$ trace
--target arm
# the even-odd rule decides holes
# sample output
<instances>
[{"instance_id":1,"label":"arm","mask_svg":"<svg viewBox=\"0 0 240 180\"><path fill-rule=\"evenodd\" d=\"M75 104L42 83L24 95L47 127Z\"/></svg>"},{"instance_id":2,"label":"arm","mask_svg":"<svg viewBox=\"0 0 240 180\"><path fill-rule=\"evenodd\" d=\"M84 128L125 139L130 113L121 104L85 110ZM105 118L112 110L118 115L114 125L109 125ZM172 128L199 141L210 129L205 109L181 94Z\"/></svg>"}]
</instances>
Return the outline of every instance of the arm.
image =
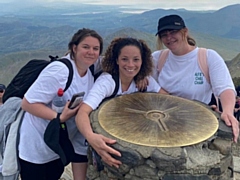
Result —
<instances>
[{"instance_id":1,"label":"arm","mask_svg":"<svg viewBox=\"0 0 240 180\"><path fill-rule=\"evenodd\" d=\"M219 96L221 101L222 109L221 119L223 119L226 125L232 127L234 139L233 138L234 142L237 142L239 134L239 124L233 114L234 113L235 99L236 101L235 89L231 76L227 67L224 61L220 55L216 52L208 49L208 58L209 72L213 93L218 96Z\"/></svg>"},{"instance_id":2,"label":"arm","mask_svg":"<svg viewBox=\"0 0 240 180\"><path fill-rule=\"evenodd\" d=\"M28 112L33 115L41 118L50 120L54 119L57 115L57 113L45 105L46 104L40 103L29 103L26 98L23 98L21 107L22 107L23 110Z\"/></svg>"},{"instance_id":3,"label":"arm","mask_svg":"<svg viewBox=\"0 0 240 180\"><path fill-rule=\"evenodd\" d=\"M50 108L46 106L47 103L48 105L51 101L56 95L59 88L64 88L66 85L67 80L69 72L68 68L63 63L59 62L53 62L45 68L43 70L40 74L35 82L33 83L24 96L22 103L22 109L26 111L35 116L45 119L50 120L54 119L57 115L57 113ZM60 117L61 121L63 122L70 118L71 117L76 114L78 106L73 110L68 109L67 107L68 103L66 103L65 107Z\"/></svg>"},{"instance_id":4,"label":"arm","mask_svg":"<svg viewBox=\"0 0 240 180\"><path fill-rule=\"evenodd\" d=\"M224 91L220 94L220 97L223 111L221 115L221 120L222 118L225 122L227 126L231 126L233 131L234 138L234 142L237 142L239 134L239 123L236 118L235 118L233 114L234 110L235 102L235 94L233 90L229 89Z\"/></svg>"},{"instance_id":5,"label":"arm","mask_svg":"<svg viewBox=\"0 0 240 180\"><path fill-rule=\"evenodd\" d=\"M31 114L35 116L39 117L43 119L52 120L57 117L57 113L53 110L45 105L46 104L40 103L29 103L26 98L23 98L22 103L22 109ZM62 113L61 112L60 118L61 122L64 122L76 114L78 109L79 109L79 106L78 106L74 109L69 109L68 106L69 102L67 102Z\"/></svg>"},{"instance_id":6,"label":"arm","mask_svg":"<svg viewBox=\"0 0 240 180\"><path fill-rule=\"evenodd\" d=\"M78 111L76 118L76 123L79 130L82 134L87 140L89 144L93 147L102 158L102 160L108 164L108 165L117 167L118 168L121 163L121 162L113 158L110 154L116 155L117 156L121 156L121 154L120 153L109 146L107 145L116 143L116 140L113 140L102 135L94 133L91 126L89 116L90 112L92 112L92 108L86 104L84 102Z\"/></svg>"}]
</instances>

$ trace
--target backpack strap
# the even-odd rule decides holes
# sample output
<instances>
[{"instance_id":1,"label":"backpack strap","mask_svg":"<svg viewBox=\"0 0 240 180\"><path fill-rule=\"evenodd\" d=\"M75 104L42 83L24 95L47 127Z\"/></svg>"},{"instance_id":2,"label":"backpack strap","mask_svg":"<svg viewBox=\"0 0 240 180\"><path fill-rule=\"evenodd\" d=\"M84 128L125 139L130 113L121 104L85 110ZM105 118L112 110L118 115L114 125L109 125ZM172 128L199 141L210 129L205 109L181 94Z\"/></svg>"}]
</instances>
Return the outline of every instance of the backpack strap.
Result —
<instances>
[{"instance_id":1,"label":"backpack strap","mask_svg":"<svg viewBox=\"0 0 240 180\"><path fill-rule=\"evenodd\" d=\"M69 70L69 74L68 79L66 85L64 89L64 92L68 89L72 82L73 76L73 70L72 63L70 62L71 61L65 58L61 58L63 59L57 59L57 61L59 61L63 63L67 66Z\"/></svg>"},{"instance_id":2,"label":"backpack strap","mask_svg":"<svg viewBox=\"0 0 240 180\"><path fill-rule=\"evenodd\" d=\"M163 50L162 50L161 54L160 54L157 66L157 69L160 75L160 73L164 65L169 54L169 49L165 49Z\"/></svg>"},{"instance_id":3,"label":"backpack strap","mask_svg":"<svg viewBox=\"0 0 240 180\"><path fill-rule=\"evenodd\" d=\"M119 87L119 75L118 74L114 74L113 76L112 74L112 77L115 83L115 88L111 96L104 98L100 104L101 104L107 100L108 100L115 97L117 94Z\"/></svg>"},{"instance_id":4,"label":"backpack strap","mask_svg":"<svg viewBox=\"0 0 240 180\"><path fill-rule=\"evenodd\" d=\"M89 68L93 76L94 76L94 64L92 64ZM94 79L95 81L95 78Z\"/></svg>"},{"instance_id":5,"label":"backpack strap","mask_svg":"<svg viewBox=\"0 0 240 180\"><path fill-rule=\"evenodd\" d=\"M89 68L93 77L94 77L94 82L95 82L97 78L101 75L103 71L102 70L96 73L94 72L95 68L93 63Z\"/></svg>"},{"instance_id":6,"label":"backpack strap","mask_svg":"<svg viewBox=\"0 0 240 180\"><path fill-rule=\"evenodd\" d=\"M119 75L115 74L113 75L112 76L113 80L114 78L115 83L115 87L114 91L111 96L110 96L106 99L114 98L116 96L119 89Z\"/></svg>"},{"instance_id":7,"label":"backpack strap","mask_svg":"<svg viewBox=\"0 0 240 180\"><path fill-rule=\"evenodd\" d=\"M205 48L199 48L198 55L198 64L201 70L209 84L210 84L209 70L207 62L207 49ZM161 54L160 54L158 62L157 67L158 72L160 73L164 65L169 54L169 49L165 49L163 50L162 50Z\"/></svg>"},{"instance_id":8,"label":"backpack strap","mask_svg":"<svg viewBox=\"0 0 240 180\"><path fill-rule=\"evenodd\" d=\"M199 48L198 55L198 64L207 81L211 86L211 83L209 73L209 68L207 62L207 49L205 48ZM219 104L220 106L219 99L219 98L213 94L213 95L215 98L217 109L218 111L219 109Z\"/></svg>"},{"instance_id":9,"label":"backpack strap","mask_svg":"<svg viewBox=\"0 0 240 180\"><path fill-rule=\"evenodd\" d=\"M198 64L207 81L210 84L209 70L207 62L207 49L205 48L199 48L198 55Z\"/></svg>"}]
</instances>

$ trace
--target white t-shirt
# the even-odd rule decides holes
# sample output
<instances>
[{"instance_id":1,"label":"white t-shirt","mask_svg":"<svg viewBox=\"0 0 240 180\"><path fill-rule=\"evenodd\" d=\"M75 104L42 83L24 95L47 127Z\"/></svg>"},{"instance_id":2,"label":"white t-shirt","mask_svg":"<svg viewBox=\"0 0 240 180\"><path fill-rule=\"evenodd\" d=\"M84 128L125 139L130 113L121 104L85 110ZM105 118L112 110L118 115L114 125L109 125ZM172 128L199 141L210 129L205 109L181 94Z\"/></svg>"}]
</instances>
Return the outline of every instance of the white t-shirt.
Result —
<instances>
[{"instance_id":1,"label":"white t-shirt","mask_svg":"<svg viewBox=\"0 0 240 180\"><path fill-rule=\"evenodd\" d=\"M84 102L85 103L90 106L94 111L104 99L111 96L113 93L116 85L114 80L111 75L105 72L99 76L94 84L93 88L90 91ZM147 87L147 92L158 92L160 91L160 87L158 83L152 78L154 77L149 76L148 78L149 84ZM135 92L139 91L136 87L136 85L134 81L132 81L127 91L123 92L122 93L121 83L119 83L119 88L117 94L118 95L130 94Z\"/></svg>"},{"instance_id":2,"label":"white t-shirt","mask_svg":"<svg viewBox=\"0 0 240 180\"><path fill-rule=\"evenodd\" d=\"M213 50L209 49L207 51L207 61L209 70L209 74L211 86L207 81L200 69L198 63L198 52L199 48L195 48L194 50L184 55L180 56L176 56L170 51L165 63L162 69L160 75L157 70L157 65L161 51L155 51L152 55L155 66L153 76L158 82L160 86L171 94L177 96L192 100L197 100L207 104L210 103L212 91L215 95L219 96L224 90L229 89L235 90L230 73L224 61L218 53Z\"/></svg>"},{"instance_id":3,"label":"white t-shirt","mask_svg":"<svg viewBox=\"0 0 240 180\"><path fill-rule=\"evenodd\" d=\"M52 151L45 143L43 138L45 129L50 121L35 116L27 112L26 111L20 130L19 155L21 159L34 163L40 164L49 162L60 157ZM52 100L56 94L59 88L65 88L68 77L69 71L66 65L60 62L53 62L44 69L36 80L26 93L25 97L29 103L42 103L50 106ZM74 61L71 60L73 67L73 71L74 73L72 82L69 88L64 94L64 98L70 100L73 94L78 93L84 91L85 93L84 99L92 87L94 82L94 79L89 69L84 77L80 77L76 67ZM70 139L74 147L76 153L78 154L87 155L87 144L85 143L85 139L79 132L75 123L75 117L73 117L67 121L66 121ZM66 56L67 60L71 57Z\"/></svg>"}]
</instances>

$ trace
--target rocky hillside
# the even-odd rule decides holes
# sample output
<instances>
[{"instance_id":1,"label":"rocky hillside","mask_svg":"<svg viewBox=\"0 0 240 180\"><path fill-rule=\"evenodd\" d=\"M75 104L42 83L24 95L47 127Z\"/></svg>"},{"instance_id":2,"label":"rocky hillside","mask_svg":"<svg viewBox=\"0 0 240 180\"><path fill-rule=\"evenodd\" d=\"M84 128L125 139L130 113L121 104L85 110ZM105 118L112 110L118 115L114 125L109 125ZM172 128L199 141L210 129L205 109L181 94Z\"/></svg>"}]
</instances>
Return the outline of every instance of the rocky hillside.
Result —
<instances>
[{"instance_id":1,"label":"rocky hillside","mask_svg":"<svg viewBox=\"0 0 240 180\"><path fill-rule=\"evenodd\" d=\"M227 65L231 74L232 78L236 77L240 77L240 51L239 54L234 58L230 61L227 62Z\"/></svg>"}]
</instances>

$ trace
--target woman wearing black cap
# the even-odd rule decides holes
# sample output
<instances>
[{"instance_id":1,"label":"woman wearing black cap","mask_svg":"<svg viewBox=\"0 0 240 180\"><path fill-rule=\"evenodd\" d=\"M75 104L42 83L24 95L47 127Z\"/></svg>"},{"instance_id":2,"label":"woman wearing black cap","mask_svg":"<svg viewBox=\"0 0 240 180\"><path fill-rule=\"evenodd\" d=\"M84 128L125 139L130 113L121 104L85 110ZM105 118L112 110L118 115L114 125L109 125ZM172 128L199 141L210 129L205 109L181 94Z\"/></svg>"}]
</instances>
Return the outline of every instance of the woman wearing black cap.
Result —
<instances>
[{"instance_id":1,"label":"woman wearing black cap","mask_svg":"<svg viewBox=\"0 0 240 180\"><path fill-rule=\"evenodd\" d=\"M0 106L3 104L2 99L4 93L6 88L4 84L0 84Z\"/></svg>"},{"instance_id":2,"label":"woman wearing black cap","mask_svg":"<svg viewBox=\"0 0 240 180\"><path fill-rule=\"evenodd\" d=\"M168 15L159 19L158 23L158 27L156 35L158 36L158 49L163 49L163 45L170 51L160 72L157 67L160 56L163 50L156 51L152 54L155 65L154 73L153 77L158 81L161 87L171 94L177 96L193 100L197 100L207 104L210 102L212 93L221 99L221 103L223 110L221 114L221 117L225 122L227 126L232 126L234 141L236 143L239 135L239 124L233 114L236 94L233 82L227 67L224 61L216 51L209 49L206 50L207 65L211 84L209 83L198 65L198 52L200 48L197 47L194 39L189 36L188 30L182 18L177 15Z\"/></svg>"}]
</instances>

